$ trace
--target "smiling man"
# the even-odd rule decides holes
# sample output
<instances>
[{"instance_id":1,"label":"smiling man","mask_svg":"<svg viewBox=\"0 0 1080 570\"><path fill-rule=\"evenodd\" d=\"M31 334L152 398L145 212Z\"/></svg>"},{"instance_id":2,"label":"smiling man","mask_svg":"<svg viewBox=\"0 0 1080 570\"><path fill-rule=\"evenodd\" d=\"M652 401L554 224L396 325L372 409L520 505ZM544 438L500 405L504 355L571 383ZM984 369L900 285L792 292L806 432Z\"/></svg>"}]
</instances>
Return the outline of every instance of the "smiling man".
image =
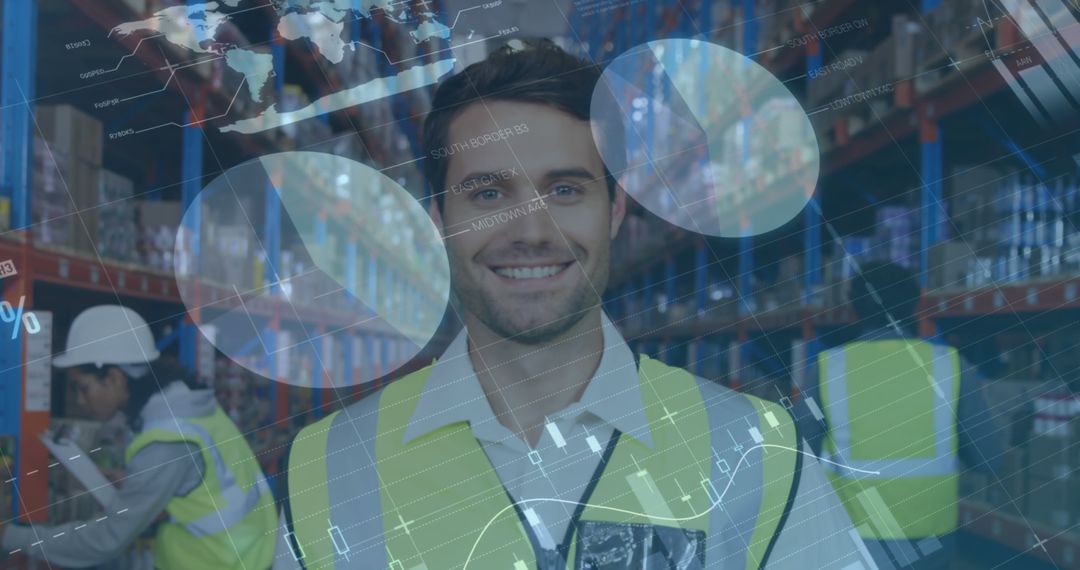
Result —
<instances>
[{"instance_id":1,"label":"smiling man","mask_svg":"<svg viewBox=\"0 0 1080 570\"><path fill-rule=\"evenodd\" d=\"M783 408L727 389L633 352L600 308L609 273L611 247L625 214L627 199L594 144L623 146L621 129L592 123L589 109L599 70L544 41L507 46L439 86L425 126L426 166L432 193L429 213L445 238L464 329L438 361L301 432L289 456L289 492L275 568L506 569L640 569L861 568L864 559L857 536L814 457L803 454L794 423Z\"/></svg>"}]
</instances>

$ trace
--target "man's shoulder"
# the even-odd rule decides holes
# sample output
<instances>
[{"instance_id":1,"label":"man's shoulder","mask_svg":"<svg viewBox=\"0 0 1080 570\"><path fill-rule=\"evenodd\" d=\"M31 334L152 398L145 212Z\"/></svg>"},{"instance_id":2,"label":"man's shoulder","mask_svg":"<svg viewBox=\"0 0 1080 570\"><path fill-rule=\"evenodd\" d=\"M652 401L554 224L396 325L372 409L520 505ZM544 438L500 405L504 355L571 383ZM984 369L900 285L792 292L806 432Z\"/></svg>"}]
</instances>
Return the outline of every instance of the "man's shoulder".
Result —
<instances>
[{"instance_id":1,"label":"man's shoulder","mask_svg":"<svg viewBox=\"0 0 1080 570\"><path fill-rule=\"evenodd\" d=\"M381 402L389 385L380 388L374 392L342 408L331 417L325 418L326 428L332 430L347 429L354 438L358 435L366 439L369 436L373 436Z\"/></svg>"},{"instance_id":2,"label":"man's shoulder","mask_svg":"<svg viewBox=\"0 0 1080 570\"><path fill-rule=\"evenodd\" d=\"M400 397L401 389L418 388L415 382L424 382L432 366L427 366L386 383L373 393L345 406L340 410L302 429L298 435L297 440L302 436L313 437L322 432L331 432L345 428L354 436L366 437L374 435L377 420L381 405L388 393Z\"/></svg>"},{"instance_id":3,"label":"man's shoulder","mask_svg":"<svg viewBox=\"0 0 1080 570\"><path fill-rule=\"evenodd\" d=\"M725 422L733 418L740 418L745 417L755 422L759 410L778 406L776 404L749 394L743 393L714 381L693 374L704 404L711 417L725 418Z\"/></svg>"}]
</instances>

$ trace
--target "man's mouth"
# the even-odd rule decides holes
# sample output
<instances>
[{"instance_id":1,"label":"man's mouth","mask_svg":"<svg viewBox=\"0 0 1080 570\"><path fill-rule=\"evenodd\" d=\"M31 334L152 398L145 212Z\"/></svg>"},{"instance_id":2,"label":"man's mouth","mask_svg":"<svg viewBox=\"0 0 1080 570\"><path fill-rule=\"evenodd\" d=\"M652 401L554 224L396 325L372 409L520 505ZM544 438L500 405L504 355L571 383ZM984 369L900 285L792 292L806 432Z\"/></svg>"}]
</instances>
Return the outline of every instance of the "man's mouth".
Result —
<instances>
[{"instance_id":1,"label":"man's mouth","mask_svg":"<svg viewBox=\"0 0 1080 570\"><path fill-rule=\"evenodd\" d=\"M529 266L490 266L491 270L501 277L514 280L531 280L551 278L560 274L574 263L574 261L562 263L545 265Z\"/></svg>"}]
</instances>

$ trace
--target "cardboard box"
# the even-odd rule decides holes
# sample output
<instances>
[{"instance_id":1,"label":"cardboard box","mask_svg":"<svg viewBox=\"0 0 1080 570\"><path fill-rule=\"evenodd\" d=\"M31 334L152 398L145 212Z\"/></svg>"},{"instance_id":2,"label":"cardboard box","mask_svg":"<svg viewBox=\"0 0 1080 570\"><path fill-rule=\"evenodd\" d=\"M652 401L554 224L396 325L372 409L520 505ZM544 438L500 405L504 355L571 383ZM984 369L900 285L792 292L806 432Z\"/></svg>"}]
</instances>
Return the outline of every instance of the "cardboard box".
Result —
<instances>
[{"instance_id":1,"label":"cardboard box","mask_svg":"<svg viewBox=\"0 0 1080 570\"><path fill-rule=\"evenodd\" d=\"M101 169L97 163L80 158L68 150L36 137L34 143L31 182L31 232L35 242L48 245L69 248L88 253L94 253L99 224L101 179Z\"/></svg>"},{"instance_id":2,"label":"cardboard box","mask_svg":"<svg viewBox=\"0 0 1080 570\"><path fill-rule=\"evenodd\" d=\"M1038 434L1031 437L1026 444L1028 457L1026 469L1028 476L1044 480L1055 479L1069 476L1076 467L1075 457L1080 443L1071 433L1065 436L1046 434Z\"/></svg>"},{"instance_id":3,"label":"cardboard box","mask_svg":"<svg viewBox=\"0 0 1080 570\"><path fill-rule=\"evenodd\" d=\"M73 220L71 247L78 251L92 254L96 252L97 235L99 216L101 209L98 197L100 186L100 166L79 160L75 165L75 175L69 186L71 190L75 204L75 210Z\"/></svg>"},{"instance_id":4,"label":"cardboard box","mask_svg":"<svg viewBox=\"0 0 1080 570\"><path fill-rule=\"evenodd\" d=\"M1032 520L1059 529L1065 529L1070 527L1075 521L1080 520L1080 513L1078 497L1080 493L1080 480L1073 477L1046 479L1035 477L1030 477L1025 508L1027 517Z\"/></svg>"},{"instance_id":5,"label":"cardboard box","mask_svg":"<svg viewBox=\"0 0 1080 570\"><path fill-rule=\"evenodd\" d=\"M45 140L54 151L60 151L76 159L88 162L96 166L101 166L104 137L103 126L99 120L69 105L38 105L36 115L37 121Z\"/></svg>"},{"instance_id":6,"label":"cardboard box","mask_svg":"<svg viewBox=\"0 0 1080 570\"><path fill-rule=\"evenodd\" d=\"M1000 207L998 193L1000 187L1008 182L1003 171L994 167L957 165L951 169L951 175L947 178L948 212L958 240L980 247L995 245L999 239L999 211Z\"/></svg>"},{"instance_id":7,"label":"cardboard box","mask_svg":"<svg viewBox=\"0 0 1080 570\"><path fill-rule=\"evenodd\" d=\"M892 20L892 36L894 40L894 69L895 73L894 80L904 80L913 76L915 72L915 65L916 37L921 31L921 25L904 14L895 14Z\"/></svg>"},{"instance_id":8,"label":"cardboard box","mask_svg":"<svg viewBox=\"0 0 1080 570\"><path fill-rule=\"evenodd\" d=\"M984 503L988 502L987 497L988 491L992 484L990 476L982 473L974 472L962 472L959 479L959 496L965 499Z\"/></svg>"},{"instance_id":9,"label":"cardboard box","mask_svg":"<svg viewBox=\"0 0 1080 570\"><path fill-rule=\"evenodd\" d=\"M141 201L135 203L138 225L143 228L161 226L178 227L182 217L182 206L179 202L165 201Z\"/></svg>"},{"instance_id":10,"label":"cardboard box","mask_svg":"<svg viewBox=\"0 0 1080 570\"><path fill-rule=\"evenodd\" d=\"M179 202L151 201L149 202L135 202L138 232L137 247L141 263L160 270L171 272L173 268L173 257L175 242L182 215L182 207Z\"/></svg>"},{"instance_id":11,"label":"cardboard box","mask_svg":"<svg viewBox=\"0 0 1080 570\"><path fill-rule=\"evenodd\" d=\"M131 180L108 170L100 170L97 197L97 229L96 244L98 252L102 257L126 261L137 261L136 243L137 237L137 229L135 221L135 210L133 201L134 185Z\"/></svg>"},{"instance_id":12,"label":"cardboard box","mask_svg":"<svg viewBox=\"0 0 1080 570\"><path fill-rule=\"evenodd\" d=\"M49 152L43 140L35 137L34 144L31 180L31 209L30 232L35 242L52 245L70 246L72 240L74 201L68 189L67 179L73 176L74 162L69 155L59 150Z\"/></svg>"},{"instance_id":13,"label":"cardboard box","mask_svg":"<svg viewBox=\"0 0 1080 570\"><path fill-rule=\"evenodd\" d=\"M929 251L928 287L932 289L964 287L968 273L974 264L975 256L970 245L962 242L948 241L932 245Z\"/></svg>"},{"instance_id":14,"label":"cardboard box","mask_svg":"<svg viewBox=\"0 0 1080 570\"><path fill-rule=\"evenodd\" d=\"M1027 478L1025 467L1025 461L1026 455L1024 449L1019 447L1013 447L1005 450L1000 471L996 472L994 477L988 477L985 500L989 505L1008 508L1015 505L1021 508L1025 502L1026 490L1025 482Z\"/></svg>"}]
</instances>

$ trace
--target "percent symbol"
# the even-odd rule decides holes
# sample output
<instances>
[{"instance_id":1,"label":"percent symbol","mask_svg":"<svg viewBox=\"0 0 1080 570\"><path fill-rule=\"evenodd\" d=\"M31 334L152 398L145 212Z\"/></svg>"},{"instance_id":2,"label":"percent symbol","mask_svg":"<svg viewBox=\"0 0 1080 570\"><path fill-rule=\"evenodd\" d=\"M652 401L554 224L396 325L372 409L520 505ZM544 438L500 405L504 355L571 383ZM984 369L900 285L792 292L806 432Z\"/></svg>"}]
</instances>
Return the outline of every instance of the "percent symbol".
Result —
<instances>
[{"instance_id":1,"label":"percent symbol","mask_svg":"<svg viewBox=\"0 0 1080 570\"><path fill-rule=\"evenodd\" d=\"M13 331L10 339L15 340L18 336L20 328L25 327L26 331L31 334L35 334L40 331L40 324L37 318L32 312L24 314L25 296L21 296L19 300L17 308L7 301L0 302L0 321L13 325Z\"/></svg>"}]
</instances>

